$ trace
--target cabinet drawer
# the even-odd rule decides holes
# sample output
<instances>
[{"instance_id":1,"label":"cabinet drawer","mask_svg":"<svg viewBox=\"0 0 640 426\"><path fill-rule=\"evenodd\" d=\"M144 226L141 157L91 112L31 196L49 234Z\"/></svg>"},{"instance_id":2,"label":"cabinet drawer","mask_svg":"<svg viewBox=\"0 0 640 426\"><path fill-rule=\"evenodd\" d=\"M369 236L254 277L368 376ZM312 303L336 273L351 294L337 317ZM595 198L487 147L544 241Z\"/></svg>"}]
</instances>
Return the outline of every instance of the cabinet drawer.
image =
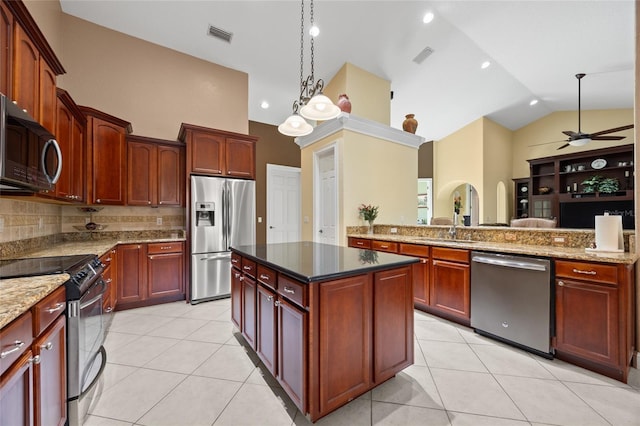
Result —
<instances>
[{"instance_id":1,"label":"cabinet drawer","mask_svg":"<svg viewBox=\"0 0 640 426\"><path fill-rule=\"evenodd\" d=\"M115 249L110 249L109 252L100 257L100 259L101 263L105 266L103 266L105 269L109 267L113 261L114 259L115 253Z\"/></svg>"},{"instance_id":2,"label":"cabinet drawer","mask_svg":"<svg viewBox=\"0 0 640 426\"><path fill-rule=\"evenodd\" d=\"M354 247L366 249L370 249L371 247L371 240L367 239L351 237L349 237L349 240L348 244L350 247Z\"/></svg>"},{"instance_id":3,"label":"cabinet drawer","mask_svg":"<svg viewBox=\"0 0 640 426\"><path fill-rule=\"evenodd\" d=\"M35 337L42 333L57 317L63 313L66 307L66 300L65 287L61 286L38 303L33 308L34 317L33 320L33 336Z\"/></svg>"},{"instance_id":4,"label":"cabinet drawer","mask_svg":"<svg viewBox=\"0 0 640 426\"><path fill-rule=\"evenodd\" d=\"M164 242L162 243L148 243L148 254L176 253L181 253L183 250L183 242Z\"/></svg>"},{"instance_id":5,"label":"cabinet drawer","mask_svg":"<svg viewBox=\"0 0 640 426\"><path fill-rule=\"evenodd\" d=\"M276 289L277 283L277 273L273 270L262 265L258 265L257 270L258 275L257 277L258 281L259 281L274 290Z\"/></svg>"},{"instance_id":6,"label":"cabinet drawer","mask_svg":"<svg viewBox=\"0 0 640 426\"><path fill-rule=\"evenodd\" d=\"M371 242L371 248L374 250L397 253L398 249L398 243L394 242L380 241L375 240Z\"/></svg>"},{"instance_id":7,"label":"cabinet drawer","mask_svg":"<svg viewBox=\"0 0 640 426\"><path fill-rule=\"evenodd\" d=\"M456 262L469 263L469 251L462 249L456 249L440 247L432 247L431 254L434 259L448 260Z\"/></svg>"},{"instance_id":8,"label":"cabinet drawer","mask_svg":"<svg viewBox=\"0 0 640 426\"><path fill-rule=\"evenodd\" d=\"M414 256L419 257L429 257L429 251L430 247L426 245L400 243L399 248L399 253L401 254Z\"/></svg>"},{"instance_id":9,"label":"cabinet drawer","mask_svg":"<svg viewBox=\"0 0 640 426\"><path fill-rule=\"evenodd\" d=\"M249 275L255 278L256 276L256 262L250 260L243 257L242 262L242 271L248 275Z\"/></svg>"},{"instance_id":10,"label":"cabinet drawer","mask_svg":"<svg viewBox=\"0 0 640 426\"><path fill-rule=\"evenodd\" d=\"M21 355L30 348L33 339L32 332L32 316L31 311L28 311L13 321L7 326L0 330L0 375L4 373Z\"/></svg>"},{"instance_id":11,"label":"cabinet drawer","mask_svg":"<svg viewBox=\"0 0 640 426\"><path fill-rule=\"evenodd\" d=\"M617 266L583 262L555 261L556 277L570 278L616 285L618 284L617 270Z\"/></svg>"},{"instance_id":12,"label":"cabinet drawer","mask_svg":"<svg viewBox=\"0 0 640 426\"><path fill-rule=\"evenodd\" d=\"M232 267L234 267L238 269L241 269L242 259L242 257L238 254L234 252L232 252L231 257L231 263Z\"/></svg>"},{"instance_id":13,"label":"cabinet drawer","mask_svg":"<svg viewBox=\"0 0 640 426\"><path fill-rule=\"evenodd\" d=\"M307 294L307 285L301 283L283 275L280 275L278 278L277 290L279 294L287 298L302 307L306 309L308 303Z\"/></svg>"}]
</instances>

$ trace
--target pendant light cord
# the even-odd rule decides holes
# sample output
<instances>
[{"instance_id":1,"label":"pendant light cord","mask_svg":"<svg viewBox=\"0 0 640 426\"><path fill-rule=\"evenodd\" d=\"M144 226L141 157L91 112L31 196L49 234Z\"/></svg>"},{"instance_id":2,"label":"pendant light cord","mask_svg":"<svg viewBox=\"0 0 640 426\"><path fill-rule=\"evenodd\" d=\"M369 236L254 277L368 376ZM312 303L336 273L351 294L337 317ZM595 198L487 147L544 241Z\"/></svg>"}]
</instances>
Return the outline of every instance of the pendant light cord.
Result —
<instances>
[{"instance_id":1,"label":"pendant light cord","mask_svg":"<svg viewBox=\"0 0 640 426\"><path fill-rule=\"evenodd\" d=\"M301 0L301 4L300 37L300 88L302 92L303 86L303 70L304 48L304 0Z\"/></svg>"},{"instance_id":2,"label":"pendant light cord","mask_svg":"<svg viewBox=\"0 0 640 426\"><path fill-rule=\"evenodd\" d=\"M314 68L314 37L310 35L311 59L311 84L312 88L315 83ZM314 4L313 0L311 0L310 3L310 28L313 28L314 24Z\"/></svg>"}]
</instances>

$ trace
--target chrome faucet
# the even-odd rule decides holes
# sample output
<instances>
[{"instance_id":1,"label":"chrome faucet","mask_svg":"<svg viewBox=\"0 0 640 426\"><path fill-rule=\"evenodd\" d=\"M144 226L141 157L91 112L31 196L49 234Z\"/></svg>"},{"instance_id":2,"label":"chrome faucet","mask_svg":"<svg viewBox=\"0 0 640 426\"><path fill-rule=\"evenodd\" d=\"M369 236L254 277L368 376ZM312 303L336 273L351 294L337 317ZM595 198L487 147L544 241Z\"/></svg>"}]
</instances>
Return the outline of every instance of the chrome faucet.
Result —
<instances>
[{"instance_id":1,"label":"chrome faucet","mask_svg":"<svg viewBox=\"0 0 640 426\"><path fill-rule=\"evenodd\" d=\"M453 223L448 232L450 238L455 240L457 236L457 231L456 226L457 218L458 214L454 212L453 215Z\"/></svg>"}]
</instances>

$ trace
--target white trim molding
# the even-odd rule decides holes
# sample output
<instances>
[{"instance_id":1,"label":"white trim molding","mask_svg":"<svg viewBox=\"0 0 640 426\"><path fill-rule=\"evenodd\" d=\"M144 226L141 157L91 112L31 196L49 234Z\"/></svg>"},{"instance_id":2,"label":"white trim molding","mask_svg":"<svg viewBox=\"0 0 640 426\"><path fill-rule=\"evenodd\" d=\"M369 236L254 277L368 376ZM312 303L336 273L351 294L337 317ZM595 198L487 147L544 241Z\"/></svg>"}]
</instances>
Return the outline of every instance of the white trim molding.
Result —
<instances>
[{"instance_id":1,"label":"white trim molding","mask_svg":"<svg viewBox=\"0 0 640 426\"><path fill-rule=\"evenodd\" d=\"M415 148L419 148L420 145L425 142L425 138L405 131L393 128L375 121L355 116L348 113L342 112L337 118L323 122L319 125L315 127L312 133L308 135L295 138L295 143L299 145L301 149L329 136L343 130L347 130Z\"/></svg>"}]
</instances>

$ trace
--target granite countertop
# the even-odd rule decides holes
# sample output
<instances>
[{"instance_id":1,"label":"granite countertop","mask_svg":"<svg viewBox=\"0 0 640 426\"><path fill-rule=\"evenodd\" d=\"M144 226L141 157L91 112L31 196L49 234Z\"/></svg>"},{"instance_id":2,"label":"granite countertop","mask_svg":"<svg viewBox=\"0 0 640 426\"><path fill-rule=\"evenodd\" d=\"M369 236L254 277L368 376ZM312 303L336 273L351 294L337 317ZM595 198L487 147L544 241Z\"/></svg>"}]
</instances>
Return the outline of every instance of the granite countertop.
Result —
<instances>
[{"instance_id":1,"label":"granite countertop","mask_svg":"<svg viewBox=\"0 0 640 426\"><path fill-rule=\"evenodd\" d=\"M2 328L21 315L60 286L70 278L68 274L58 274L56 275L51 275L11 279L1 280L0 287L0 329Z\"/></svg>"},{"instance_id":2,"label":"granite countertop","mask_svg":"<svg viewBox=\"0 0 640 426\"><path fill-rule=\"evenodd\" d=\"M231 247L233 251L273 268L301 281L308 283L339 278L416 263L418 259L413 257L340 246L303 241L302 242L250 245Z\"/></svg>"},{"instance_id":3,"label":"granite countertop","mask_svg":"<svg viewBox=\"0 0 640 426\"><path fill-rule=\"evenodd\" d=\"M68 274L59 274L55 275L48 275L0 280L0 329L8 324L56 289L70 278ZM54 246L20 254L10 258L30 258L87 254L93 254L100 256L108 253L116 244L185 241L185 238L154 238L148 239L101 240L63 243Z\"/></svg>"},{"instance_id":4,"label":"granite countertop","mask_svg":"<svg viewBox=\"0 0 640 426\"><path fill-rule=\"evenodd\" d=\"M603 253L586 252L584 248L571 248L555 246L518 244L480 241L451 240L427 237L398 235L394 234L348 234L348 237L352 237L365 239L416 244L457 248L505 253L550 257L561 259L578 260L597 262L632 264L638 260L638 254L626 252L622 253L602 252Z\"/></svg>"}]
</instances>

